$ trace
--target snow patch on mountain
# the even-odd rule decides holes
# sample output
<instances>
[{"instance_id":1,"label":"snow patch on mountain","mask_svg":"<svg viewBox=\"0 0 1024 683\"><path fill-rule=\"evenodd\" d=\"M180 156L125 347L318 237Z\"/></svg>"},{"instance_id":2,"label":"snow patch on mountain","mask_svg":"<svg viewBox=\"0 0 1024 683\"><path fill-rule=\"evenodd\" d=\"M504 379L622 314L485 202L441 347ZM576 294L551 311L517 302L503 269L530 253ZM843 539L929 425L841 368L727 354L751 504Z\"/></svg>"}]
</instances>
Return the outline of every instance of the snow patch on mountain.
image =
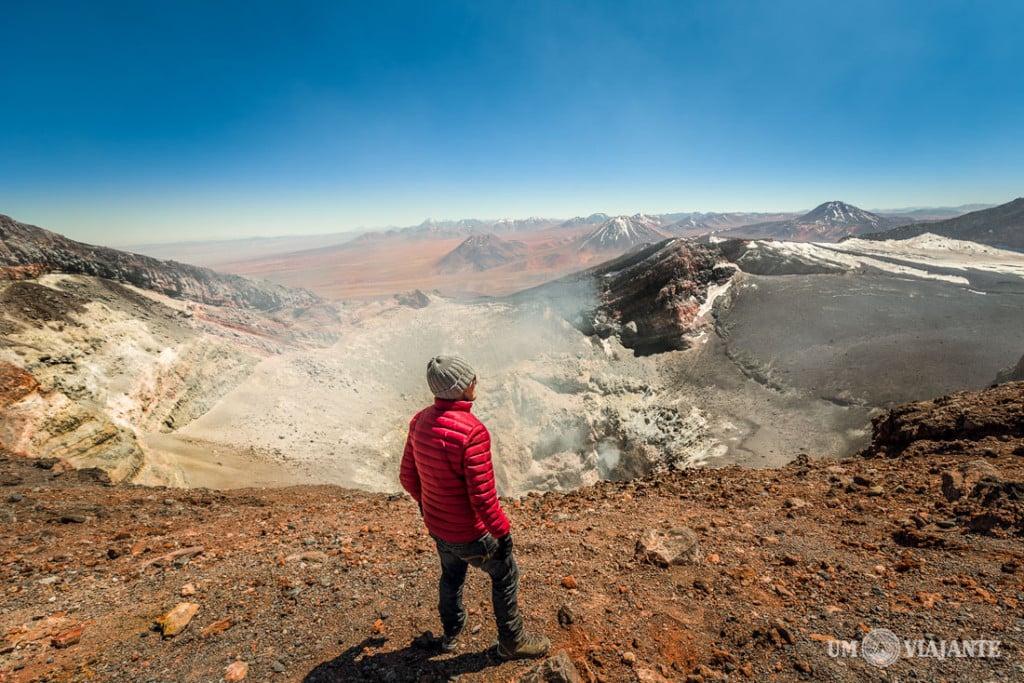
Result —
<instances>
[{"instance_id":1,"label":"snow patch on mountain","mask_svg":"<svg viewBox=\"0 0 1024 683\"><path fill-rule=\"evenodd\" d=\"M648 216L643 214L636 214L632 216L618 216L611 218L598 227L595 231L585 238L581 244L581 250L604 251L626 249L643 244L660 242L668 237L661 229L661 221L655 217Z\"/></svg>"},{"instance_id":2,"label":"snow patch on mountain","mask_svg":"<svg viewBox=\"0 0 1024 683\"><path fill-rule=\"evenodd\" d=\"M943 281L963 285L970 285L970 279L955 272L980 271L1003 274L1024 279L1024 254L994 248L970 242L954 240L927 233L913 239L878 241L852 239L839 243L752 241L746 247L746 252L737 259L737 264L747 272L766 274L829 272L839 272L859 270L874 270L906 277Z\"/></svg>"}]
</instances>

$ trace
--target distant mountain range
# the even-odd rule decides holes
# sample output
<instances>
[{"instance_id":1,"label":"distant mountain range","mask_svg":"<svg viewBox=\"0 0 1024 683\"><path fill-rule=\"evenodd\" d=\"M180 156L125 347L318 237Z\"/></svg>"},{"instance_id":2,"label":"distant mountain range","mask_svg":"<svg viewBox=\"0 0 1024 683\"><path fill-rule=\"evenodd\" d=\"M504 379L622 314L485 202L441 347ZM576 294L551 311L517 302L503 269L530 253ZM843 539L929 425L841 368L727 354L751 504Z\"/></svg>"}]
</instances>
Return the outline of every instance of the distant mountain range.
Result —
<instances>
[{"instance_id":1,"label":"distant mountain range","mask_svg":"<svg viewBox=\"0 0 1024 683\"><path fill-rule=\"evenodd\" d=\"M659 216L663 224L662 231L671 236L686 238L692 238L752 224L786 220L793 218L796 214L776 213L760 213L738 212L721 213L711 212L705 213L696 212L688 214L668 214Z\"/></svg>"},{"instance_id":2,"label":"distant mountain range","mask_svg":"<svg viewBox=\"0 0 1024 683\"><path fill-rule=\"evenodd\" d=\"M448 239L485 234L501 235L555 229L576 230L595 225L595 234L586 238L585 251L614 251L622 245L633 246L656 241L653 230L663 239L667 236L689 238L712 234L724 237L802 241L835 242L847 237L882 231L910 223L946 219L986 205L964 205L959 207L913 208L877 212L867 211L841 201L829 201L802 215L792 213L716 212L689 212L658 214L636 214L632 216L610 216L604 213L595 213L566 220L536 217L523 219L468 219L439 221L428 219L416 226L364 233L357 241L376 241L392 237L411 239Z\"/></svg>"},{"instance_id":3,"label":"distant mountain range","mask_svg":"<svg viewBox=\"0 0 1024 683\"><path fill-rule=\"evenodd\" d=\"M568 228L572 228L590 225L600 225L611 217L604 213L593 213L586 217L577 216L562 223L562 227Z\"/></svg>"},{"instance_id":4,"label":"distant mountain range","mask_svg":"<svg viewBox=\"0 0 1024 683\"><path fill-rule=\"evenodd\" d=\"M861 235L865 239L880 240L895 239L899 240L911 238L926 233L930 233L953 239L970 241L991 246L1016 250L1024 250L1024 198L1018 198L1010 202L994 207L965 214L951 219L935 222L904 225L889 230Z\"/></svg>"},{"instance_id":5,"label":"distant mountain range","mask_svg":"<svg viewBox=\"0 0 1024 683\"><path fill-rule=\"evenodd\" d=\"M885 230L901 224L908 220L884 216L869 212L841 201L829 201L818 206L803 216L788 220L757 223L715 233L720 237L732 237L754 239L771 239L789 241L816 242L836 242L844 238Z\"/></svg>"},{"instance_id":6,"label":"distant mountain range","mask_svg":"<svg viewBox=\"0 0 1024 683\"><path fill-rule=\"evenodd\" d=\"M891 209L869 209L875 214L890 216L903 216L916 221L943 220L962 215L966 213L991 208L993 204L965 204L953 207L911 207Z\"/></svg>"},{"instance_id":7,"label":"distant mountain range","mask_svg":"<svg viewBox=\"0 0 1024 683\"><path fill-rule=\"evenodd\" d=\"M441 274L450 274L471 271L480 272L506 264L526 256L528 249L523 242L505 240L491 233L470 236L438 262L437 272Z\"/></svg>"},{"instance_id":8,"label":"distant mountain range","mask_svg":"<svg viewBox=\"0 0 1024 683\"><path fill-rule=\"evenodd\" d=\"M522 219L512 219L508 218L493 220L467 219L439 221L428 219L416 226L401 228L394 228L384 231L365 233L356 239L362 241L372 241L396 236L414 239L443 239L485 234L499 234L534 231L560 226L563 222L559 219L553 219L537 217Z\"/></svg>"}]
</instances>

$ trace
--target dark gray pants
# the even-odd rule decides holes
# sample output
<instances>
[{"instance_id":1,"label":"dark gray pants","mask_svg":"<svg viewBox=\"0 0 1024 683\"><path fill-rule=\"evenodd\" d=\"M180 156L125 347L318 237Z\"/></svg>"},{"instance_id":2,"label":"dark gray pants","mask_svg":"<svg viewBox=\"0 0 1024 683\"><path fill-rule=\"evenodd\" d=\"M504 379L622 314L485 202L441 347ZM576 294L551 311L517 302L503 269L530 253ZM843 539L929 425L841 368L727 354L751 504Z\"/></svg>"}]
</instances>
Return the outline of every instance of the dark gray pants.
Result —
<instances>
[{"instance_id":1,"label":"dark gray pants","mask_svg":"<svg viewBox=\"0 0 1024 683\"><path fill-rule=\"evenodd\" d=\"M441 564L438 610L445 634L451 635L461 630L465 622L466 615L462 599L465 579L469 565L479 568L490 576L492 584L492 600L500 642L515 643L522 637L523 625L518 606L519 574L517 564L511 552L505 557L500 557L497 540L488 533L477 540L465 543L450 543L434 536Z\"/></svg>"}]
</instances>

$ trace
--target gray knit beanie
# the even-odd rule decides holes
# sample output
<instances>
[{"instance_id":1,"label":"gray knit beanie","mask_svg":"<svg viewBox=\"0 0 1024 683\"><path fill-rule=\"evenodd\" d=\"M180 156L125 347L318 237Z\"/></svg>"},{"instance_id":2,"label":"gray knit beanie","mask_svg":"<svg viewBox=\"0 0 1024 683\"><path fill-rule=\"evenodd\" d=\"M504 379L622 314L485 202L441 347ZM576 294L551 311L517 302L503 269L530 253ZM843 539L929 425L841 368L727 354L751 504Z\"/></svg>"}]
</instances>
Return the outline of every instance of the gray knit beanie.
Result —
<instances>
[{"instance_id":1,"label":"gray knit beanie","mask_svg":"<svg viewBox=\"0 0 1024 683\"><path fill-rule=\"evenodd\" d=\"M450 400L459 398L463 392L476 377L474 370L465 360L457 356L446 356L440 355L429 360L427 367L427 382L432 392L436 397Z\"/></svg>"}]
</instances>

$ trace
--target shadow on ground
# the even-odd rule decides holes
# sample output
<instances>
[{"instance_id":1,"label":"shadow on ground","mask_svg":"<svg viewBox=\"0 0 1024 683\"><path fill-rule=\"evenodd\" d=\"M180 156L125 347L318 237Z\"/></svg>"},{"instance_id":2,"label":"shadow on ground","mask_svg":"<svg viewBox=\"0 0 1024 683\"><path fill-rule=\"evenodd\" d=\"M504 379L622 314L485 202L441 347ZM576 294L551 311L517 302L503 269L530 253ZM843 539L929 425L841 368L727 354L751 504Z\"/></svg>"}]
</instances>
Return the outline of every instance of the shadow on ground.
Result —
<instances>
[{"instance_id":1,"label":"shadow on ground","mask_svg":"<svg viewBox=\"0 0 1024 683\"><path fill-rule=\"evenodd\" d=\"M388 640L382 637L368 638L348 649L333 659L320 664L307 674L302 683L368 682L379 683L443 683L462 674L480 671L500 663L491 650L460 654L453 656L446 655L442 658L437 639L428 631L413 640L412 644L400 650L368 654L365 650L382 648Z\"/></svg>"}]
</instances>

